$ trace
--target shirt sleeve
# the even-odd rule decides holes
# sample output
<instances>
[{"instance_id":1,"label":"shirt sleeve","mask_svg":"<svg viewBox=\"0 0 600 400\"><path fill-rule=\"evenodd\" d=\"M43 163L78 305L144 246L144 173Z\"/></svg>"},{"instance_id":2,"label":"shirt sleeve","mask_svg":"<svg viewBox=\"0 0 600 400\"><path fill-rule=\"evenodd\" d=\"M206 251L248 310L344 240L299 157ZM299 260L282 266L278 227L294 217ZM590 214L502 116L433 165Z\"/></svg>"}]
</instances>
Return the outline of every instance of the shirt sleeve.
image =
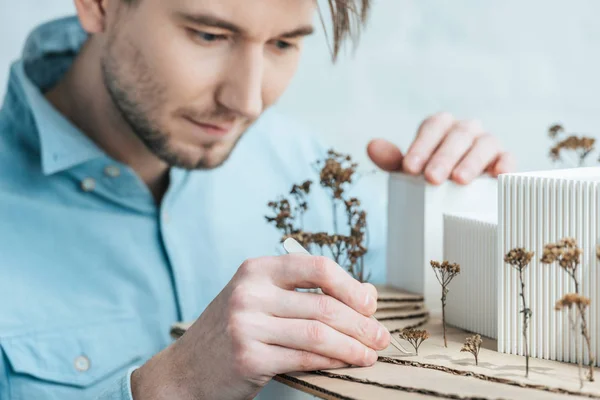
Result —
<instances>
[{"instance_id":1,"label":"shirt sleeve","mask_svg":"<svg viewBox=\"0 0 600 400\"><path fill-rule=\"evenodd\" d=\"M114 385L102 393L96 400L134 400L133 397L131 387L131 376L134 371L140 367L133 367L128 370L128 372L121 377Z\"/></svg>"}]
</instances>

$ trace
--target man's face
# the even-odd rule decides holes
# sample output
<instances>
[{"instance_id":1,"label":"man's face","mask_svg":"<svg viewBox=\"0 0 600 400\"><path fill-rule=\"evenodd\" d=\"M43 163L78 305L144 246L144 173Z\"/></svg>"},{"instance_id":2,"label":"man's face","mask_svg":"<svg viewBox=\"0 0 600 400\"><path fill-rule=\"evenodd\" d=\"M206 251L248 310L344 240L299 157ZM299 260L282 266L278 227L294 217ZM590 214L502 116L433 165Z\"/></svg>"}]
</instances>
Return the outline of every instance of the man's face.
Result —
<instances>
[{"instance_id":1,"label":"man's face","mask_svg":"<svg viewBox=\"0 0 600 400\"><path fill-rule=\"evenodd\" d=\"M287 87L297 68L303 36L310 32L316 5L314 0L138 0L135 5L125 5L124 0L116 0L119 5L109 8L116 14L106 29L107 37L102 64L105 85L116 107L147 147L168 164L190 169L216 167L226 160L243 133L261 114L264 110L275 102Z\"/></svg>"}]
</instances>

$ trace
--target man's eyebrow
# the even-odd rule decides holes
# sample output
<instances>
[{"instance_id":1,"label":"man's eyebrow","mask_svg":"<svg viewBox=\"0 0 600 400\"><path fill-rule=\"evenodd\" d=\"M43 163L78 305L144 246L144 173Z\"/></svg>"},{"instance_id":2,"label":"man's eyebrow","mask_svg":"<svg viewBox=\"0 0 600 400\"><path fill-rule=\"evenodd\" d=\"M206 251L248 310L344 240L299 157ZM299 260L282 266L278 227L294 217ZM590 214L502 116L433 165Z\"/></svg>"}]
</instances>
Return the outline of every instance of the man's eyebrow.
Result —
<instances>
[{"instance_id":1,"label":"man's eyebrow","mask_svg":"<svg viewBox=\"0 0 600 400\"><path fill-rule=\"evenodd\" d=\"M178 12L177 15L180 18L194 24L218 28L230 31L234 33L240 33L244 30L232 23L214 16L206 14L189 14L181 12Z\"/></svg>"},{"instance_id":2,"label":"man's eyebrow","mask_svg":"<svg viewBox=\"0 0 600 400\"><path fill-rule=\"evenodd\" d=\"M310 35L314 33L314 28L311 26L307 25L296 29L292 31L284 33L285 34L280 35L280 37L289 39L294 38Z\"/></svg>"},{"instance_id":3,"label":"man's eyebrow","mask_svg":"<svg viewBox=\"0 0 600 400\"><path fill-rule=\"evenodd\" d=\"M176 15L182 19L194 24L222 29L230 31L234 33L243 33L244 29L230 22L212 15L206 14L189 14L180 12ZM278 37L290 39L310 35L314 33L314 29L311 25L306 25L280 35Z\"/></svg>"}]
</instances>

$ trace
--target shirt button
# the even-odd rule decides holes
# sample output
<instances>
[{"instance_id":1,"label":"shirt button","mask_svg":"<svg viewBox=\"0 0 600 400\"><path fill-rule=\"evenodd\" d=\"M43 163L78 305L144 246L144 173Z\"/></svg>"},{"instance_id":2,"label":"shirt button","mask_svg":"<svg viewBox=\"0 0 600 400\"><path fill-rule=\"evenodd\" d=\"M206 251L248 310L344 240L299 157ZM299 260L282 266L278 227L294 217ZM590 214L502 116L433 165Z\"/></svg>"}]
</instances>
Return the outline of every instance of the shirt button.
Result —
<instances>
[{"instance_id":1,"label":"shirt button","mask_svg":"<svg viewBox=\"0 0 600 400\"><path fill-rule=\"evenodd\" d=\"M112 165L108 165L104 170L105 175L112 178L116 178L120 176L121 172L119 168L119 167Z\"/></svg>"},{"instance_id":2,"label":"shirt button","mask_svg":"<svg viewBox=\"0 0 600 400\"><path fill-rule=\"evenodd\" d=\"M85 192L92 192L96 187L96 181L92 178L85 178L81 183L81 189Z\"/></svg>"},{"instance_id":3,"label":"shirt button","mask_svg":"<svg viewBox=\"0 0 600 400\"><path fill-rule=\"evenodd\" d=\"M85 356L82 355L75 358L74 362L74 366L77 371L81 372L85 372L89 370L90 368L90 360Z\"/></svg>"}]
</instances>

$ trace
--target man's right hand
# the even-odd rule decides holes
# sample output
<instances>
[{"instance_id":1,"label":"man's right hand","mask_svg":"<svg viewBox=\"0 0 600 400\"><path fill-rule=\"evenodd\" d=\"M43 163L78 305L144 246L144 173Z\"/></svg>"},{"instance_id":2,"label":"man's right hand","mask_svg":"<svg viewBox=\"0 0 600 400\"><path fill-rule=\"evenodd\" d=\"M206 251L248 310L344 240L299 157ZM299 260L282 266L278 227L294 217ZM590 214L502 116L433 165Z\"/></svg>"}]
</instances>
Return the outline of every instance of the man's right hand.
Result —
<instances>
[{"instance_id":1,"label":"man's right hand","mask_svg":"<svg viewBox=\"0 0 600 400\"><path fill-rule=\"evenodd\" d=\"M390 334L381 324L370 318L377 308L377 291L373 285L359 283L333 261L325 257L294 254L276 257L257 258L244 262L230 282L207 308L200 317L180 339L154 357L132 375L132 391L135 400L152 399L251 399L277 374L299 371L339 368L349 365L370 366L377 360L377 351L389 346ZM320 287L325 294L298 292L295 288L311 288Z\"/></svg>"}]
</instances>

